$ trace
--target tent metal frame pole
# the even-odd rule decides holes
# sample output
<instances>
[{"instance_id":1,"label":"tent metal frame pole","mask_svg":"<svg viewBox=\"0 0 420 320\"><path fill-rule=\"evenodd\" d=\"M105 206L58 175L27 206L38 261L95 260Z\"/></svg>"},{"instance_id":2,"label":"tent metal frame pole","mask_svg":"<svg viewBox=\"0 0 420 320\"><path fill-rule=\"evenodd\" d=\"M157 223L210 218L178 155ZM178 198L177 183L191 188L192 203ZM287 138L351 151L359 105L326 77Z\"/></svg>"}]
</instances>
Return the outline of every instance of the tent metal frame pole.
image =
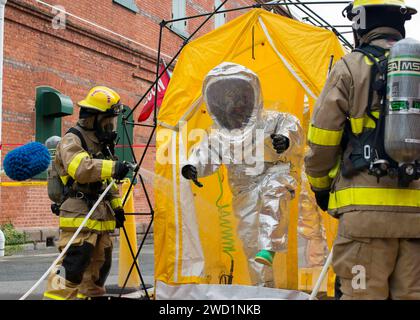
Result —
<instances>
[{"instance_id":1,"label":"tent metal frame pole","mask_svg":"<svg viewBox=\"0 0 420 320\"><path fill-rule=\"evenodd\" d=\"M132 151L133 160L137 163L131 140L128 133L127 127L129 118L151 90L155 87L154 113L153 126L148 125L146 126L152 128L149 138L140 160L137 165L128 190L123 201L124 206L133 187L136 178L138 175L149 206L151 218L141 243L135 255L134 254L128 235L124 226L123 227L124 233L133 261L122 288L119 297L121 297L135 266L136 267L147 299L150 300L150 298L140 269L138 265L137 261L150 230L154 220L154 210L145 184L142 176L139 172L151 143L152 139L157 128L157 111L158 87L160 78L162 77L179 55L184 47L207 22L226 4L228 0L224 0L224 2L210 15L204 21L184 42L178 52L168 64L165 68L163 72L159 75L160 62L163 34L163 28L168 24L163 20L160 25L158 52L158 57L156 63L156 80L143 97L129 113L128 115L123 117L124 132L128 140L129 146Z\"/></svg>"},{"instance_id":2,"label":"tent metal frame pole","mask_svg":"<svg viewBox=\"0 0 420 320\"><path fill-rule=\"evenodd\" d=\"M313 15L316 17L329 27L330 27L335 34L345 43L350 47L352 48L351 42L350 44L345 37L340 34L335 28L319 15L309 7L308 8L307 3L302 2L299 0L294 0L298 3L297 4L301 5L306 9ZM330 2L330 4L333 4L333 2ZM291 0L288 1L291 2Z\"/></svg>"},{"instance_id":3,"label":"tent metal frame pole","mask_svg":"<svg viewBox=\"0 0 420 320\"><path fill-rule=\"evenodd\" d=\"M156 68L156 78L158 78L159 77L159 73L161 58L162 38L163 36L163 24L160 24L159 38L158 49L157 61ZM159 81L155 81L155 88L154 107L155 105L154 112L153 122L156 127L157 122L157 106L159 85Z\"/></svg>"},{"instance_id":4,"label":"tent metal frame pole","mask_svg":"<svg viewBox=\"0 0 420 320\"><path fill-rule=\"evenodd\" d=\"M123 228L125 237L127 241L133 261L119 296L121 297L135 266L139 274L145 293L146 298L150 300L144 280L137 262L142 249L149 234L154 221L154 209L142 175L140 174L140 170L157 128L157 94L160 79L169 69L178 57L184 48L199 31L215 14L271 6L289 6L294 5L307 15L311 19L318 23L317 27L331 28L334 33L347 45L351 46L348 42L335 28L348 27L346 26L333 26L320 17L305 5L324 4L347 4L349 1L329 1L303 2L296 0L297 2L292 1L280 3L268 4L258 3L254 5L225 10L220 10L229 0L225 0L213 12L182 18L165 21L163 19L160 24L158 51L158 56L156 62L156 79L151 85L145 93L127 115L123 117L124 134L126 135L133 158L133 160L137 163L132 141L130 140L127 125L145 127L152 129L140 160L137 165L132 177L128 191L122 203L125 204L138 175L151 213L128 213L125 215L138 216L151 216L149 223L137 252L135 256L125 228ZM163 39L163 31L165 27L184 40L180 48L161 73L159 73L161 52ZM155 107L154 111L153 124L139 124L128 120L133 114L153 88L155 88ZM168 23L178 22L201 17L207 17L188 38L184 38L168 27ZM302 6L310 10L311 14L302 9ZM314 15L320 19L323 23L316 19Z\"/></svg>"},{"instance_id":5,"label":"tent metal frame pole","mask_svg":"<svg viewBox=\"0 0 420 320\"><path fill-rule=\"evenodd\" d=\"M128 122L123 122L124 133L128 141L129 146L134 162L137 163L137 161L133 146L133 144L130 138L127 126L126 123Z\"/></svg>"},{"instance_id":6,"label":"tent metal frame pole","mask_svg":"<svg viewBox=\"0 0 420 320\"><path fill-rule=\"evenodd\" d=\"M289 6L295 6L319 24L318 27L329 28L336 34L344 45L350 48L354 48L341 33L337 29L336 31L337 26L331 25L324 19L317 14L311 9L306 5L320 5L343 4L348 4L348 1L325 1L307 2L303 2L296 0L294 0L298 2L293 2L290 0L288 3L284 0L284 2L274 3L259 3L254 5L242 7L220 11L217 13L224 13L254 8L258 8L270 6L285 6L289 9ZM206 13L204 14L196 15L187 17L174 19L166 21L166 23L170 23L179 21L183 21L206 16L212 13ZM299 7L302 6L312 13L310 14ZM321 20L322 22L315 20L314 16ZM167 28L174 32L171 28ZM182 37L175 32L178 36ZM324 23L326 25L321 25Z\"/></svg>"},{"instance_id":7,"label":"tent metal frame pole","mask_svg":"<svg viewBox=\"0 0 420 320\"><path fill-rule=\"evenodd\" d=\"M124 236L125 236L130 253L133 259L132 267L133 266L134 267L135 266L140 278L141 283L145 292L146 298L150 301L150 297L147 290L146 285L139 266L137 260L138 259L134 259L135 257L134 251L131 243L129 239L127 231L124 225L122 227ZM123 121L124 133L128 141L130 149L132 153L133 159L136 163L137 162L136 158L130 137L129 136L125 117L123 117ZM130 182L130 186L124 199L123 204L123 208L129 196L131 190L134 184L134 182L136 175L132 175L134 176ZM120 296L120 298L126 286L127 281L128 283L129 275L126 279L124 286L121 289ZM140 167L136 168L139 170Z\"/></svg>"},{"instance_id":8,"label":"tent metal frame pole","mask_svg":"<svg viewBox=\"0 0 420 320\"><path fill-rule=\"evenodd\" d=\"M132 272L132 270L135 266L138 273L147 299L150 300L150 297L148 293L146 285L137 261L138 257L138 254L134 254L131 243L127 234L125 226L123 226L124 235L126 239L129 249L131 256L133 260L130 271L126 278L123 286L120 292L119 297L121 297L127 284ZM135 180L138 174L141 180L143 179L139 173L139 171L142 163L149 146L152 138L156 129L156 126L152 132L150 136L147 144L143 153L142 158L136 168L132 178L130 182L130 185L123 201L123 206L124 206L134 185ZM136 159L131 140L129 136L125 118L123 121L124 132L128 140L129 146L132 151L133 159ZM148 189L144 189L144 190L148 198L147 190ZM153 210L152 213L152 217L151 222L153 219ZM146 239L148 232L144 236ZM141 242L144 243L144 241Z\"/></svg>"},{"instance_id":9,"label":"tent metal frame pole","mask_svg":"<svg viewBox=\"0 0 420 320\"><path fill-rule=\"evenodd\" d=\"M320 5L343 4L348 4L350 1L327 1L305 2L294 2L288 1L290 2L274 3L259 3L252 5L229 9L218 11L217 14L222 13L227 13L241 10L245 10L249 9L267 7L272 6L276 7L277 6L295 6L316 5ZM171 23L176 22L188 20L207 16L212 15L212 11L207 13L197 15L189 16L181 18L166 20L167 23Z\"/></svg>"},{"instance_id":10,"label":"tent metal frame pole","mask_svg":"<svg viewBox=\"0 0 420 320\"><path fill-rule=\"evenodd\" d=\"M126 122L127 125L139 126L151 128L155 127L155 125L149 124L136 123L127 121Z\"/></svg>"},{"instance_id":11,"label":"tent metal frame pole","mask_svg":"<svg viewBox=\"0 0 420 320\"><path fill-rule=\"evenodd\" d=\"M165 25L163 26L173 34L180 38L181 40L185 41L186 39L186 38L178 33L168 26L168 22L167 24L165 20Z\"/></svg>"},{"instance_id":12,"label":"tent metal frame pole","mask_svg":"<svg viewBox=\"0 0 420 320\"><path fill-rule=\"evenodd\" d=\"M284 2L282 3L286 5L286 8L290 16L293 16L292 11L291 13L290 8L287 4L287 1L286 0L282 0ZM281 0L277 1L280 2Z\"/></svg>"},{"instance_id":13,"label":"tent metal frame pole","mask_svg":"<svg viewBox=\"0 0 420 320\"><path fill-rule=\"evenodd\" d=\"M172 20L162 20L161 24L166 25L171 22L180 21L201 17L208 16L208 18L197 28L195 32L188 37L184 42L179 50L174 56L159 76L140 99L127 117L131 116L132 113L137 109L140 104L150 92L156 84L165 73L172 65L179 55L184 47L207 22L212 17L217 13L221 13L225 11L218 11L228 0L224 0L226 1L220 5L215 12ZM313 2L293 2L289 1L288 5L294 5L298 8L309 17L310 17L319 24L318 27L322 27L323 24L315 19L312 14L308 14L308 12L299 7L304 6L307 4L348 4L348 1L337 1L329 2L325 1ZM279 3L275 4L255 4L255 5L230 9L230 11L235 11L253 8L258 8L264 6L269 6L284 5L284 3ZM336 34L343 43L350 48L353 46L341 35L341 33L337 30L330 24L323 19L322 19L327 26L333 29L332 31Z\"/></svg>"},{"instance_id":14,"label":"tent metal frame pole","mask_svg":"<svg viewBox=\"0 0 420 320\"><path fill-rule=\"evenodd\" d=\"M298 0L294 0L298 2L295 3L291 1L293 0L288 0L290 5L291 4L299 4L295 6L298 9L302 12L307 15L308 18L310 18L317 23L318 23L317 27L330 28L334 32L339 39L344 45L345 46L351 49L353 49L353 47L341 33L329 23L324 19L317 14L311 9L306 5L308 3L301 2ZM333 2L329 2L329 4L333 4ZM314 2L310 4L314 4L316 2Z\"/></svg>"},{"instance_id":15,"label":"tent metal frame pole","mask_svg":"<svg viewBox=\"0 0 420 320\"><path fill-rule=\"evenodd\" d=\"M319 19L329 27L342 41L344 43L350 48L352 49L353 47L351 43L333 26L330 24L323 18L314 11L309 7L305 4L299 0L294 0L297 1L299 3L303 4L303 7L308 10Z\"/></svg>"},{"instance_id":16,"label":"tent metal frame pole","mask_svg":"<svg viewBox=\"0 0 420 320\"><path fill-rule=\"evenodd\" d=\"M189 16L181 18L173 19L165 21L168 23L172 23L175 22L184 21L207 16L212 15L211 11L207 13L205 13L197 15ZM227 13L241 10L245 10L250 9L257 8L261 7L262 4L255 4L253 5L252 5L241 7L230 9L222 10L217 12L217 14L222 13Z\"/></svg>"},{"instance_id":17,"label":"tent metal frame pole","mask_svg":"<svg viewBox=\"0 0 420 320\"><path fill-rule=\"evenodd\" d=\"M150 92L155 85L157 84L160 79L167 71L172 64L177 58L185 46L206 23L223 7L228 0L224 0L224 2L200 24L197 28L183 43L181 47L175 55L154 82L150 88L149 88L136 105L131 111L127 117L128 119L144 99ZM164 20L162 20L161 24L167 24L168 22ZM159 64L159 61L157 61L157 64Z\"/></svg>"},{"instance_id":18,"label":"tent metal frame pole","mask_svg":"<svg viewBox=\"0 0 420 320\"><path fill-rule=\"evenodd\" d=\"M302 19L302 20L307 22L314 26L319 26L315 24L310 18L311 17L305 17L303 18Z\"/></svg>"}]
</instances>

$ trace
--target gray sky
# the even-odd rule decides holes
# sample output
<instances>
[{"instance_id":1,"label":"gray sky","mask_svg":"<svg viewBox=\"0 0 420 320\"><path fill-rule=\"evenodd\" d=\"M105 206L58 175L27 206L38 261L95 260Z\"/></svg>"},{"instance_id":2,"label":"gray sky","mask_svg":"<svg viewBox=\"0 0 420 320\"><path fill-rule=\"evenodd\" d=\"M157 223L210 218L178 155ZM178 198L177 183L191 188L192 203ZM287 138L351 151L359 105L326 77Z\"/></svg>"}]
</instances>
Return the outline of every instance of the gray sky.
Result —
<instances>
[{"instance_id":1,"label":"gray sky","mask_svg":"<svg viewBox=\"0 0 420 320\"><path fill-rule=\"evenodd\" d=\"M309 7L317 13L328 22L333 25L349 25L350 23L347 19L342 17L341 13L345 6L346 5L340 4L330 4L326 5L310 5ZM420 40L420 0L406 0L406 5L416 8L419 12L419 14L415 15L412 20L407 22L406 27L407 33L407 37L411 37ZM306 16L300 10L295 8L291 8L293 13L301 18ZM352 34L347 34L346 37L353 44L353 38ZM351 28L339 28L338 31L351 31ZM318 1L320 0L304 0L304 2L311 2Z\"/></svg>"}]
</instances>

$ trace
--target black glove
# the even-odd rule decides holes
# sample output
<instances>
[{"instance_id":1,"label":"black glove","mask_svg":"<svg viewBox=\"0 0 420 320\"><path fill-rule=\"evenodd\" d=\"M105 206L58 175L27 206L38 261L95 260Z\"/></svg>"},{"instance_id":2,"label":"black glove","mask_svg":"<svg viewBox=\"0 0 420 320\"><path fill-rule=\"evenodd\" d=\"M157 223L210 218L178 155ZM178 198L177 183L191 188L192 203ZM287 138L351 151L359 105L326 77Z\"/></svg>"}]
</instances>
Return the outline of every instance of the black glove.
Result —
<instances>
[{"instance_id":1,"label":"black glove","mask_svg":"<svg viewBox=\"0 0 420 320\"><path fill-rule=\"evenodd\" d=\"M118 209L114 209L114 211L116 222L116 228L122 228L124 226L125 218L124 209L122 208L116 208Z\"/></svg>"},{"instance_id":2,"label":"black glove","mask_svg":"<svg viewBox=\"0 0 420 320\"><path fill-rule=\"evenodd\" d=\"M130 169L130 167L127 163L118 161L115 166L115 171L113 177L114 179L119 180L123 180L126 176L128 173Z\"/></svg>"},{"instance_id":3,"label":"black glove","mask_svg":"<svg viewBox=\"0 0 420 320\"><path fill-rule=\"evenodd\" d=\"M271 137L273 141L273 146L277 153L280 154L284 153L290 146L290 139L287 137L282 135L276 134L272 134Z\"/></svg>"},{"instance_id":4,"label":"black glove","mask_svg":"<svg viewBox=\"0 0 420 320\"><path fill-rule=\"evenodd\" d=\"M199 182L198 181L198 174L197 170L194 166L190 165L187 165L182 168L182 172L181 172L183 177L188 180L192 180L199 188L203 187L203 185Z\"/></svg>"},{"instance_id":5,"label":"black glove","mask_svg":"<svg viewBox=\"0 0 420 320\"><path fill-rule=\"evenodd\" d=\"M330 195L330 190L325 190L321 191L314 191L317 204L321 209L321 210L326 211L328 210L328 207Z\"/></svg>"},{"instance_id":6,"label":"black glove","mask_svg":"<svg viewBox=\"0 0 420 320\"><path fill-rule=\"evenodd\" d=\"M197 170L194 166L190 165L187 165L182 168L182 175L185 179L189 180L193 180L198 178L198 175Z\"/></svg>"}]
</instances>

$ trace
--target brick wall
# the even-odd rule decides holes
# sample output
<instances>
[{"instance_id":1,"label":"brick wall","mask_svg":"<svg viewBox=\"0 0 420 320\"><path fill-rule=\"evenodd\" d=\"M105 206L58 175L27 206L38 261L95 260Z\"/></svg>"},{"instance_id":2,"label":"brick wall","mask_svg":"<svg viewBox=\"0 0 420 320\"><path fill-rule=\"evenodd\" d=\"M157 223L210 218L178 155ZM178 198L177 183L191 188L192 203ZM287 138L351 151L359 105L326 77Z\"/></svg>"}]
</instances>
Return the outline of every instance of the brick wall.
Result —
<instances>
[{"instance_id":1,"label":"brick wall","mask_svg":"<svg viewBox=\"0 0 420 320\"><path fill-rule=\"evenodd\" d=\"M54 30L52 23L54 16L52 9L33 0L8 0L6 8L5 35L3 129L3 156L12 149L8 144L24 144L35 140L35 87L42 85L51 86L72 98L73 102L80 101L91 87L100 84L112 87L121 94L123 103L133 106L148 88L154 79L156 52L138 44L143 44L151 48L158 48L159 21L171 19L171 0L137 0L138 14L133 13L109 0L55 0L52 4L63 6L68 13L84 18L133 40L138 43L129 42L68 15L65 30ZM45 186L27 187L1 187L1 203L0 224L11 221L19 228L57 226L57 219L49 210L50 202L47 197ZM182 39L170 32L165 30L162 53L169 57L174 55L182 44ZM187 0L187 15L199 14L213 10L214 1L206 0ZM153 199L151 179L154 168L154 151L153 147L146 156L145 167L150 173L146 184ZM136 212L149 212L146 200L139 184L135 190ZM150 130L136 128L134 144L146 144ZM238 0L229 0L227 9L253 4L256 1ZM74 125L78 113L76 108L74 116L63 119L63 131ZM188 20L188 32L192 33L204 18ZM214 29L214 21L205 26L196 36L202 35ZM227 13L227 20L231 20L245 11ZM137 158L142 154L143 149L136 149ZM140 109L135 114L136 119ZM3 177L3 182L8 180Z\"/></svg>"}]
</instances>

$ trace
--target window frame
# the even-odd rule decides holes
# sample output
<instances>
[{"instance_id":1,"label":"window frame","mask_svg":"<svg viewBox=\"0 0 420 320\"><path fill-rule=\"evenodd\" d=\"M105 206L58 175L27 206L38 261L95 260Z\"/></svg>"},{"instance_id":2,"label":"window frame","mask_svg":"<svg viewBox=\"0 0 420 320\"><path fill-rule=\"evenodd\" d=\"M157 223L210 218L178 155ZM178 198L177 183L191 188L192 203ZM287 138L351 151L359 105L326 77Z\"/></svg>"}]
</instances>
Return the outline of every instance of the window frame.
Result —
<instances>
[{"instance_id":1,"label":"window frame","mask_svg":"<svg viewBox=\"0 0 420 320\"><path fill-rule=\"evenodd\" d=\"M139 8L138 8L135 0L112 0L112 2L120 6L121 6L126 9L137 14L138 12L139 14Z\"/></svg>"},{"instance_id":2,"label":"window frame","mask_svg":"<svg viewBox=\"0 0 420 320\"><path fill-rule=\"evenodd\" d=\"M178 19L186 17L186 13L187 5L186 0L172 0L172 6L171 15L172 19ZM173 32L174 32L181 37L185 39L189 38L189 34L187 30L188 25L187 20L183 20L179 21L173 22L168 25Z\"/></svg>"},{"instance_id":3,"label":"window frame","mask_svg":"<svg viewBox=\"0 0 420 320\"><path fill-rule=\"evenodd\" d=\"M214 21L214 28L216 29L224 25L227 21L227 17L226 13L217 13L219 14L215 14ZM216 10L222 3L222 1L220 0L215 0L214 3L214 10ZM225 10L225 9L224 5L220 10L221 11Z\"/></svg>"}]
</instances>

